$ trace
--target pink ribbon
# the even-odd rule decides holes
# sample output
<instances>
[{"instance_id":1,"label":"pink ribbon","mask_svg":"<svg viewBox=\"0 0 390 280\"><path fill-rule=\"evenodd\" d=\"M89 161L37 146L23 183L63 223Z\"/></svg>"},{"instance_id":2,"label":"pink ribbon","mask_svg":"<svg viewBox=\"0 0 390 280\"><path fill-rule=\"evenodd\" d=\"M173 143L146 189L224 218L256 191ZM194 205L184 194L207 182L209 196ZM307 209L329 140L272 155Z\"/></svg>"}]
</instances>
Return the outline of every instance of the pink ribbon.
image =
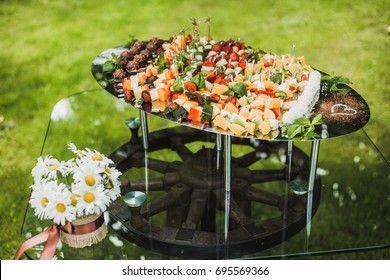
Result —
<instances>
[{"instance_id":1,"label":"pink ribbon","mask_svg":"<svg viewBox=\"0 0 390 280\"><path fill-rule=\"evenodd\" d=\"M74 226L69 222L62 226L60 225L54 225L50 227L44 231L33 237L25 241L18 249L15 255L14 260L19 259L24 252L29 249L41 243L46 242L40 258L42 260L51 260L54 256L59 239L61 230L67 233L79 235L89 233L99 228L104 222L104 215L102 215L97 219L87 224Z\"/></svg>"}]
</instances>

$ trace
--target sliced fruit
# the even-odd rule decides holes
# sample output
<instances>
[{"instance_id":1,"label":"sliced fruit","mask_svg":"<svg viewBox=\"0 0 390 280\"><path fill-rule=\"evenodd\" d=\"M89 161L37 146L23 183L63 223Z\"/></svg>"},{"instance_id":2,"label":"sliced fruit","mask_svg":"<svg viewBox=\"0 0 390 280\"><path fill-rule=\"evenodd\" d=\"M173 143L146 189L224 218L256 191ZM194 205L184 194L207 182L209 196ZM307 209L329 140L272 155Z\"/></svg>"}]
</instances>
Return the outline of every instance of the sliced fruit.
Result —
<instances>
[{"instance_id":1,"label":"sliced fruit","mask_svg":"<svg viewBox=\"0 0 390 280\"><path fill-rule=\"evenodd\" d=\"M236 136L240 136L241 135L245 132L245 128L243 126L236 124L232 124L231 122L228 126L229 130L231 130Z\"/></svg>"},{"instance_id":2,"label":"sliced fruit","mask_svg":"<svg viewBox=\"0 0 390 280\"><path fill-rule=\"evenodd\" d=\"M225 93L229 90L228 86L227 86L223 84L214 84L214 86L212 90L212 93L215 93L221 95Z\"/></svg>"},{"instance_id":3,"label":"sliced fruit","mask_svg":"<svg viewBox=\"0 0 390 280\"><path fill-rule=\"evenodd\" d=\"M241 107L243 107L247 105L248 105L248 101L247 96L242 96L242 97L238 99L238 102Z\"/></svg>"},{"instance_id":4,"label":"sliced fruit","mask_svg":"<svg viewBox=\"0 0 390 280\"><path fill-rule=\"evenodd\" d=\"M222 129L226 131L228 129L228 125L230 124L229 120L221 115L217 115L214 119L213 121L213 125Z\"/></svg>"},{"instance_id":5,"label":"sliced fruit","mask_svg":"<svg viewBox=\"0 0 390 280\"><path fill-rule=\"evenodd\" d=\"M274 112L271 110L267 108L265 108L264 113L264 119L274 119L276 118Z\"/></svg>"},{"instance_id":6,"label":"sliced fruit","mask_svg":"<svg viewBox=\"0 0 390 280\"><path fill-rule=\"evenodd\" d=\"M253 120L257 118L261 118L262 120L262 116L263 118L264 112L262 110L258 109L251 109L247 119L252 121Z\"/></svg>"},{"instance_id":7,"label":"sliced fruit","mask_svg":"<svg viewBox=\"0 0 390 280\"><path fill-rule=\"evenodd\" d=\"M218 115L219 115L221 111L220 107L216 105L212 105L213 109L212 114L212 119L213 119Z\"/></svg>"},{"instance_id":8,"label":"sliced fruit","mask_svg":"<svg viewBox=\"0 0 390 280\"><path fill-rule=\"evenodd\" d=\"M169 95L165 88L160 88L157 90L159 97L159 99L162 101L167 101L169 97Z\"/></svg>"},{"instance_id":9,"label":"sliced fruit","mask_svg":"<svg viewBox=\"0 0 390 280\"><path fill-rule=\"evenodd\" d=\"M200 122L201 120L202 110L203 112L203 107L199 106L194 106L190 107L189 113L187 117L187 120L197 121Z\"/></svg>"},{"instance_id":10,"label":"sliced fruit","mask_svg":"<svg viewBox=\"0 0 390 280\"><path fill-rule=\"evenodd\" d=\"M159 94L157 89L155 88L154 88L149 91L149 92L151 100L152 101L159 100Z\"/></svg>"},{"instance_id":11,"label":"sliced fruit","mask_svg":"<svg viewBox=\"0 0 390 280\"><path fill-rule=\"evenodd\" d=\"M248 108L246 107L242 107L240 110L239 115L241 116L246 120L248 119L250 112Z\"/></svg>"},{"instance_id":12,"label":"sliced fruit","mask_svg":"<svg viewBox=\"0 0 390 280\"><path fill-rule=\"evenodd\" d=\"M233 124L237 124L243 127L245 127L245 122L246 122L245 118L244 118L241 116L235 113L233 113L230 118L230 122Z\"/></svg>"},{"instance_id":13,"label":"sliced fruit","mask_svg":"<svg viewBox=\"0 0 390 280\"><path fill-rule=\"evenodd\" d=\"M263 135L267 135L271 130L271 127L269 123L265 121L261 122L259 124L259 130Z\"/></svg>"},{"instance_id":14,"label":"sliced fruit","mask_svg":"<svg viewBox=\"0 0 390 280\"><path fill-rule=\"evenodd\" d=\"M247 130L249 134L254 135L256 124L257 123L249 122L245 122L245 127Z\"/></svg>"},{"instance_id":15,"label":"sliced fruit","mask_svg":"<svg viewBox=\"0 0 390 280\"><path fill-rule=\"evenodd\" d=\"M190 109L195 106L195 107L200 105L197 103L199 102L193 101L187 101L182 105L189 113L190 111Z\"/></svg>"}]
</instances>

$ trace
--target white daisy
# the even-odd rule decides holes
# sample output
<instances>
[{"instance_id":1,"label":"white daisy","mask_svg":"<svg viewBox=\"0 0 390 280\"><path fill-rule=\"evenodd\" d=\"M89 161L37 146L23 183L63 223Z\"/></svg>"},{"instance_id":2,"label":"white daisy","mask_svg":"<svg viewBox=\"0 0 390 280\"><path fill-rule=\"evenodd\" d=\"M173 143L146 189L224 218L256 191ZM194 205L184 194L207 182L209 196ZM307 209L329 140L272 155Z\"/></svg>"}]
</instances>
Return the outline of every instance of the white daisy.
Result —
<instances>
[{"instance_id":1,"label":"white daisy","mask_svg":"<svg viewBox=\"0 0 390 280\"><path fill-rule=\"evenodd\" d=\"M34 210L35 211L35 215L40 219L44 219L48 218L48 207L47 207L51 198L50 197L53 192L55 192L57 188L57 184L53 181L41 180L42 181L38 182L32 186L31 186L33 190L31 194L30 201L31 206Z\"/></svg>"},{"instance_id":2,"label":"white daisy","mask_svg":"<svg viewBox=\"0 0 390 280\"><path fill-rule=\"evenodd\" d=\"M71 198L71 202L72 206L75 206L76 207L80 198L80 195L73 193L72 192Z\"/></svg>"},{"instance_id":3,"label":"white daisy","mask_svg":"<svg viewBox=\"0 0 390 280\"><path fill-rule=\"evenodd\" d=\"M32 170L32 173L31 171L35 183L39 183L44 176L47 170L46 169L46 164L44 163L44 159L41 157L39 157L36 164Z\"/></svg>"},{"instance_id":4,"label":"white daisy","mask_svg":"<svg viewBox=\"0 0 390 280\"><path fill-rule=\"evenodd\" d=\"M89 149L80 150L72 143L67 146L77 157L67 161L60 161L51 156L40 157L32 172L34 179L34 183L31 187L32 191L30 203L35 212L36 216L41 219L51 219L58 224L64 224L68 221L72 221L78 213L83 215L104 212L113 200L120 196L120 182L119 178L121 174L113 165L113 161L98 151Z\"/></svg>"},{"instance_id":5,"label":"white daisy","mask_svg":"<svg viewBox=\"0 0 390 280\"><path fill-rule=\"evenodd\" d=\"M80 158L84 157L85 155L85 153L81 150L77 149L76 145L73 143L69 143L68 145L68 149L70 150L76 155Z\"/></svg>"},{"instance_id":6,"label":"white daisy","mask_svg":"<svg viewBox=\"0 0 390 280\"><path fill-rule=\"evenodd\" d=\"M64 225L67 221L71 221L75 219L76 215L76 207L72 205L71 201L72 194L67 188L65 184L61 183L57 186L57 191L51 193L50 200L47 206L48 214L48 218L53 220L54 223Z\"/></svg>"},{"instance_id":7,"label":"white daisy","mask_svg":"<svg viewBox=\"0 0 390 280\"><path fill-rule=\"evenodd\" d=\"M63 177L64 177L70 174L72 171L74 160L75 159L71 159L67 161L61 161L58 166L57 171L59 171Z\"/></svg>"},{"instance_id":8,"label":"white daisy","mask_svg":"<svg viewBox=\"0 0 390 280\"><path fill-rule=\"evenodd\" d=\"M113 183L114 184L120 184L119 178L122 174L116 167L112 166L106 166L104 171L105 173L108 177Z\"/></svg>"},{"instance_id":9,"label":"white daisy","mask_svg":"<svg viewBox=\"0 0 390 280\"><path fill-rule=\"evenodd\" d=\"M111 167L107 166L105 169L105 174L107 177L108 181L106 185L105 184L105 188L109 189L108 195L109 195L111 200L115 200L116 198L120 196L120 186L121 184L119 178L120 177L122 173L115 168L116 167Z\"/></svg>"},{"instance_id":10,"label":"white daisy","mask_svg":"<svg viewBox=\"0 0 390 280\"><path fill-rule=\"evenodd\" d=\"M61 175L63 177L67 176L70 172L70 167L72 163L73 160L66 161L61 161L61 162L55 158L51 156L45 156L45 158L39 157L36 166L32 169L32 173L35 182L39 182L42 178L48 178L54 180L58 178L58 175Z\"/></svg>"},{"instance_id":11,"label":"white daisy","mask_svg":"<svg viewBox=\"0 0 390 280\"><path fill-rule=\"evenodd\" d=\"M106 210L108 205L109 205L110 201L109 197L106 195L107 191L102 186L94 188L86 187L77 188L74 192L75 194L79 195L79 199L77 205L76 204L78 214L91 214L103 212Z\"/></svg>"},{"instance_id":12,"label":"white daisy","mask_svg":"<svg viewBox=\"0 0 390 280\"><path fill-rule=\"evenodd\" d=\"M83 161L79 159L76 160L77 165L74 169L74 177L73 177L75 182L79 186L95 187L101 184L102 180L103 179L101 175L104 171L103 167L96 166L96 164L92 161Z\"/></svg>"},{"instance_id":13,"label":"white daisy","mask_svg":"<svg viewBox=\"0 0 390 280\"><path fill-rule=\"evenodd\" d=\"M86 157L94 161L100 165L107 166L111 164L114 164L114 162L103 154L95 150L93 151L88 148L85 149L86 153Z\"/></svg>"},{"instance_id":14,"label":"white daisy","mask_svg":"<svg viewBox=\"0 0 390 280\"><path fill-rule=\"evenodd\" d=\"M59 165L59 161L51 156L45 156L44 158L40 157L39 157L37 162L35 166L32 170L32 174L35 182L39 182L43 177L48 177L50 173L54 173L51 171L55 171L53 172L56 173L55 169L56 170L55 166ZM53 167L53 168L50 167L54 166ZM49 176L52 177L52 175Z\"/></svg>"},{"instance_id":15,"label":"white daisy","mask_svg":"<svg viewBox=\"0 0 390 280\"><path fill-rule=\"evenodd\" d=\"M112 187L112 188L108 190L107 195L110 199L111 200L113 201L114 200L120 196L121 190L119 186L116 186Z\"/></svg>"}]
</instances>

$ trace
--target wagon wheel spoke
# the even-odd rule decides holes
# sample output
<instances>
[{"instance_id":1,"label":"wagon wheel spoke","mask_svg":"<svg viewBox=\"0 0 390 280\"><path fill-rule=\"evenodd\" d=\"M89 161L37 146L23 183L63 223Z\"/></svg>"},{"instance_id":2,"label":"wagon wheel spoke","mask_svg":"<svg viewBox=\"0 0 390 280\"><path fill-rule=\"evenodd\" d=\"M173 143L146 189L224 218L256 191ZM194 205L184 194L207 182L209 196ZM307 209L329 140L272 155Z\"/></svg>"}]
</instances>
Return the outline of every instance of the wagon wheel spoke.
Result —
<instances>
[{"instance_id":1,"label":"wagon wheel spoke","mask_svg":"<svg viewBox=\"0 0 390 280\"><path fill-rule=\"evenodd\" d=\"M259 202L268 205L272 206L279 207L280 203L280 197L276 195L266 191L250 186L246 188L244 193L243 194L245 199L251 201ZM242 193L242 190L238 190L241 191Z\"/></svg>"},{"instance_id":2,"label":"wagon wheel spoke","mask_svg":"<svg viewBox=\"0 0 390 280\"><path fill-rule=\"evenodd\" d=\"M121 185L121 189L122 193L124 193L132 191L145 191L145 190L147 186L149 191L160 191L165 190L166 186L167 187L165 182L164 177L160 177L156 178L150 179L147 183L146 180L123 180Z\"/></svg>"},{"instance_id":3,"label":"wagon wheel spoke","mask_svg":"<svg viewBox=\"0 0 390 280\"><path fill-rule=\"evenodd\" d=\"M192 229L196 229L202 219L204 213L205 213L207 206L207 198L209 194L208 190L199 190L195 189L192 193L191 197L190 201L191 200L186 220L182 227Z\"/></svg>"},{"instance_id":4,"label":"wagon wheel spoke","mask_svg":"<svg viewBox=\"0 0 390 280\"><path fill-rule=\"evenodd\" d=\"M245 179L253 184L256 183L261 183L275 181L280 181L285 180L286 176L285 168L281 169L265 170L250 170L246 168L237 168L235 174L237 178Z\"/></svg>"},{"instance_id":5,"label":"wagon wheel spoke","mask_svg":"<svg viewBox=\"0 0 390 280\"><path fill-rule=\"evenodd\" d=\"M172 207L190 203L191 188L182 184L178 184L171 187L167 193L148 203L143 205L141 208L141 215L147 219Z\"/></svg>"},{"instance_id":6,"label":"wagon wheel spoke","mask_svg":"<svg viewBox=\"0 0 390 280\"><path fill-rule=\"evenodd\" d=\"M230 202L230 214L229 212L230 219L236 223L234 224L242 225L240 226L251 223L251 219L244 214L244 212L236 201L233 197L231 197ZM225 209L225 205L226 201L225 199L223 190L219 190L215 192L215 193L217 200L217 201L221 201L219 206L221 210Z\"/></svg>"},{"instance_id":7,"label":"wagon wheel spoke","mask_svg":"<svg viewBox=\"0 0 390 280\"><path fill-rule=\"evenodd\" d=\"M258 161L260 158L260 153L257 151L252 151L240 157L235 158L234 160L234 164L238 167L247 167Z\"/></svg>"},{"instance_id":8,"label":"wagon wheel spoke","mask_svg":"<svg viewBox=\"0 0 390 280\"><path fill-rule=\"evenodd\" d=\"M171 149L173 150L178 154L183 161L184 161L190 158L194 155L180 140L181 140L180 137L172 137L171 142L172 140Z\"/></svg>"},{"instance_id":9,"label":"wagon wheel spoke","mask_svg":"<svg viewBox=\"0 0 390 280\"><path fill-rule=\"evenodd\" d=\"M174 162L169 162L157 159L152 158L148 158L148 162L146 168L159 172L163 174L167 173L168 172L175 171L177 166L178 165Z\"/></svg>"}]
</instances>

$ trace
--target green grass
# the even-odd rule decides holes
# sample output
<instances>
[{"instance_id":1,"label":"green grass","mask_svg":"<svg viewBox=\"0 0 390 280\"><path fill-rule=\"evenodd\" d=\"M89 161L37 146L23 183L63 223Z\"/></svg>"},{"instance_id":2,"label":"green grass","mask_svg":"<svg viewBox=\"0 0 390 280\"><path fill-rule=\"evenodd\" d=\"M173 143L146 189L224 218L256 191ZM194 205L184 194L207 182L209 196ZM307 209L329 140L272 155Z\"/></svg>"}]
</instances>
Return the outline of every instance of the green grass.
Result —
<instances>
[{"instance_id":1,"label":"green grass","mask_svg":"<svg viewBox=\"0 0 390 280\"><path fill-rule=\"evenodd\" d=\"M371 109L371 119L365 129L385 156L390 159L389 138L390 66L390 36L385 29L390 23L390 1L346 1L317 0L307 1L253 1L249 0L233 1L175 1L171 0L131 1L80 1L76 0L64 1L0 1L0 119L0 174L1 189L0 202L0 259L11 259L19 244L19 234L29 193L30 172L39 155L50 113L55 103L64 97L76 92L99 87L90 73L90 65L93 58L105 49L127 42L128 35L135 34L137 38L146 40L153 36L167 38L186 26L191 31L189 17L203 18L208 15L212 16L212 36L218 39L239 37L250 45L279 53L288 53L293 43L297 45L295 54L304 55L310 64L326 72L347 76L353 82L352 87L364 97Z\"/></svg>"}]
</instances>

